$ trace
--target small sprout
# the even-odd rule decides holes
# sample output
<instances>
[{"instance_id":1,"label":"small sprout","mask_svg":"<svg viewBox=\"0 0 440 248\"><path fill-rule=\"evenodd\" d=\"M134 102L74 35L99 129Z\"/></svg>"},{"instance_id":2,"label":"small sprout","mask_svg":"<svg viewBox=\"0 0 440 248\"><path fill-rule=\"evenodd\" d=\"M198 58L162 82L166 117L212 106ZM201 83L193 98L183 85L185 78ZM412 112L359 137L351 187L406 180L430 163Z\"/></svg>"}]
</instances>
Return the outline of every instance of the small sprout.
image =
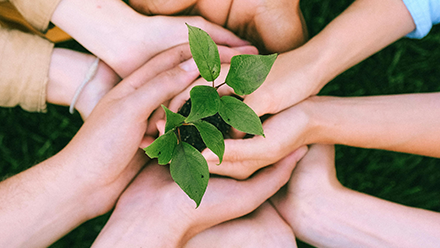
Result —
<instances>
[{"instance_id":1,"label":"small sprout","mask_svg":"<svg viewBox=\"0 0 440 248\"><path fill-rule=\"evenodd\" d=\"M230 69L224 83L215 86L214 81L220 74L221 64L217 46L207 33L199 28L187 25L191 52L201 75L205 80L212 82L212 86L195 86L190 91L191 110L187 118L162 106L166 114L165 134L156 139L151 145L144 149L147 155L153 158L158 158L159 164L166 164L170 162L170 170L172 178L180 187L196 204L196 209L200 204L207 187L209 178L209 170L207 162L198 150L194 146L194 142L188 143L182 139L179 127L191 125L196 128L206 146L217 155L221 164L225 148L223 135L215 126L204 120L207 117L218 114L226 123L240 131L251 134L264 136L262 124L256 113L242 101L232 96L219 97L217 89L225 84L233 88L235 93L239 95L251 94L264 82L278 54L266 55L237 55L232 58Z\"/></svg>"}]
</instances>

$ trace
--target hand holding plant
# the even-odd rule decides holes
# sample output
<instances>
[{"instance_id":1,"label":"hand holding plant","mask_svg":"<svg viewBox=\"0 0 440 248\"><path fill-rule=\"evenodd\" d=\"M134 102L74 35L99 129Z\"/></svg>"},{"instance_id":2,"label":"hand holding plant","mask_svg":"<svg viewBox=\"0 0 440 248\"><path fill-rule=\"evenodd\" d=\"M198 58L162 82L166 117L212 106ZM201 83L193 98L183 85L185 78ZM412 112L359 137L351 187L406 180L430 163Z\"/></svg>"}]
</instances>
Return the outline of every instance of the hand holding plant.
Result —
<instances>
[{"instance_id":1,"label":"hand holding plant","mask_svg":"<svg viewBox=\"0 0 440 248\"><path fill-rule=\"evenodd\" d=\"M190 91L191 111L187 117L174 113L163 106L167 120L165 127L165 133L144 150L152 158L158 158L159 164L167 164L171 159L170 169L172 177L187 194L192 199L199 205L207 186L209 177L209 169L206 161L197 149L182 140L180 133L180 126L192 125L196 127L207 147L217 155L221 164L224 151L223 134L211 124L202 119L218 113L226 123L243 132L256 135L264 135L260 119L246 104L231 96L219 96L217 89L225 84L233 88L236 94L241 95L249 94L256 90L264 81L277 56L276 54L268 55L242 55L234 56L231 61L231 67L224 83L215 85L215 81L220 73L221 64L217 46L207 33L198 28L188 25L188 29L191 52L202 77L208 81L212 82L212 86L196 86Z\"/></svg>"},{"instance_id":2,"label":"hand holding plant","mask_svg":"<svg viewBox=\"0 0 440 248\"><path fill-rule=\"evenodd\" d=\"M281 161L260 171L247 180L237 180L229 178L217 177L211 178L203 203L198 209L194 209L193 203L181 190L171 177L167 166L160 166L154 161L145 167L122 194L108 222L101 232L92 247L181 247L192 237L206 229L229 220L248 214L258 207L283 186L288 181L293 169L303 154L294 153Z\"/></svg>"}]
</instances>

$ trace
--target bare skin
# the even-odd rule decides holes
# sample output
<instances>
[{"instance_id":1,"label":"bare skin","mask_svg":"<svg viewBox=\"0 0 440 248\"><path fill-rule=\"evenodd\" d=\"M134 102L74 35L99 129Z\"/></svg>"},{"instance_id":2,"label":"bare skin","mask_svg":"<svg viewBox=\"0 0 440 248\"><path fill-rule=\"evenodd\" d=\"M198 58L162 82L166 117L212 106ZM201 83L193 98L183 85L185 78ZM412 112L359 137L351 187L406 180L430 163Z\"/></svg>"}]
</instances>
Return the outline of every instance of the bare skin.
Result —
<instances>
[{"instance_id":1,"label":"bare skin","mask_svg":"<svg viewBox=\"0 0 440 248\"><path fill-rule=\"evenodd\" d=\"M227 0L223 1L211 0L130 0L129 3L132 7L141 13L149 15L199 15L210 21L226 28L232 31L240 37L251 42L258 47L262 53L285 52L293 49L303 44L308 39L308 34L302 13L299 7L299 0L281 0L277 1L263 0Z\"/></svg>"}]
</instances>

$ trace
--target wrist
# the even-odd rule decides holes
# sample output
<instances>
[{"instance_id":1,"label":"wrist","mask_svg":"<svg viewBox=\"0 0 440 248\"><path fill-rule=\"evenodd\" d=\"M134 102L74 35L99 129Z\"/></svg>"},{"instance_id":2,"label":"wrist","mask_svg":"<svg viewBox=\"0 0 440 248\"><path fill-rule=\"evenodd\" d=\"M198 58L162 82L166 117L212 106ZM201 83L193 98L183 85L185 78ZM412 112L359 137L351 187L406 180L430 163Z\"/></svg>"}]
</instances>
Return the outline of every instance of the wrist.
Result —
<instances>
[{"instance_id":1,"label":"wrist","mask_svg":"<svg viewBox=\"0 0 440 248\"><path fill-rule=\"evenodd\" d=\"M301 145L308 145L318 143L327 143L323 141L327 141L325 133L325 128L328 123L322 120L323 119L322 112L321 102L323 97L317 96L311 96L297 105L301 110L304 116L306 116L307 121L306 130L304 133L304 141Z\"/></svg>"},{"instance_id":2,"label":"wrist","mask_svg":"<svg viewBox=\"0 0 440 248\"><path fill-rule=\"evenodd\" d=\"M66 49L56 48L53 52L51 60L47 89L46 102L54 104L68 106L71 104L75 93L87 74L96 57L86 54ZM84 119L88 116L94 107L103 96L120 80L116 73L107 65L100 60L96 73L81 91L75 107L80 113Z\"/></svg>"},{"instance_id":3,"label":"wrist","mask_svg":"<svg viewBox=\"0 0 440 248\"><path fill-rule=\"evenodd\" d=\"M343 210L340 205L345 203L342 200L346 191L349 191L341 185L337 186L331 187L324 190L320 188L321 191L317 194L310 194L307 196L301 198L301 200L283 201L275 204L275 207L292 229L295 236L303 241L315 246L330 246L332 238L339 234L335 230Z\"/></svg>"}]
</instances>

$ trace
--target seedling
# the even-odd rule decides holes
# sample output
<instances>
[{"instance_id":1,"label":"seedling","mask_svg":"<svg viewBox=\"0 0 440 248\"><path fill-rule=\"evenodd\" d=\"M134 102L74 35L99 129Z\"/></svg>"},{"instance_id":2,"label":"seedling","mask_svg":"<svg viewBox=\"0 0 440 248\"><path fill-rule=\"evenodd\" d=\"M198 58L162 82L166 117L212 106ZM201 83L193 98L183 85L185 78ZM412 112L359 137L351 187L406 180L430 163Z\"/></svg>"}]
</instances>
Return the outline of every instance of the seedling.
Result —
<instances>
[{"instance_id":1,"label":"seedling","mask_svg":"<svg viewBox=\"0 0 440 248\"><path fill-rule=\"evenodd\" d=\"M158 158L158 163L164 165L170 163L171 176L184 192L199 206L208 184L209 176L208 164L199 151L191 145L181 139L181 130L182 126L193 125L198 131L203 141L210 150L217 155L221 164L225 148L223 134L212 124L203 119L218 113L226 123L240 131L250 134L264 136L262 124L256 113L242 101L232 96L219 96L217 89L225 84L231 87L237 95L248 95L255 91L265 80L278 54L266 55L236 55L231 60L230 69L224 83L215 86L215 81L220 73L221 64L217 46L207 33L199 28L187 25L191 52L201 76L207 81L212 82L212 86L195 86L190 90L191 111L187 117L171 111L163 105L166 115L165 133L154 141L151 145L144 149L147 155L152 158Z\"/></svg>"}]
</instances>

